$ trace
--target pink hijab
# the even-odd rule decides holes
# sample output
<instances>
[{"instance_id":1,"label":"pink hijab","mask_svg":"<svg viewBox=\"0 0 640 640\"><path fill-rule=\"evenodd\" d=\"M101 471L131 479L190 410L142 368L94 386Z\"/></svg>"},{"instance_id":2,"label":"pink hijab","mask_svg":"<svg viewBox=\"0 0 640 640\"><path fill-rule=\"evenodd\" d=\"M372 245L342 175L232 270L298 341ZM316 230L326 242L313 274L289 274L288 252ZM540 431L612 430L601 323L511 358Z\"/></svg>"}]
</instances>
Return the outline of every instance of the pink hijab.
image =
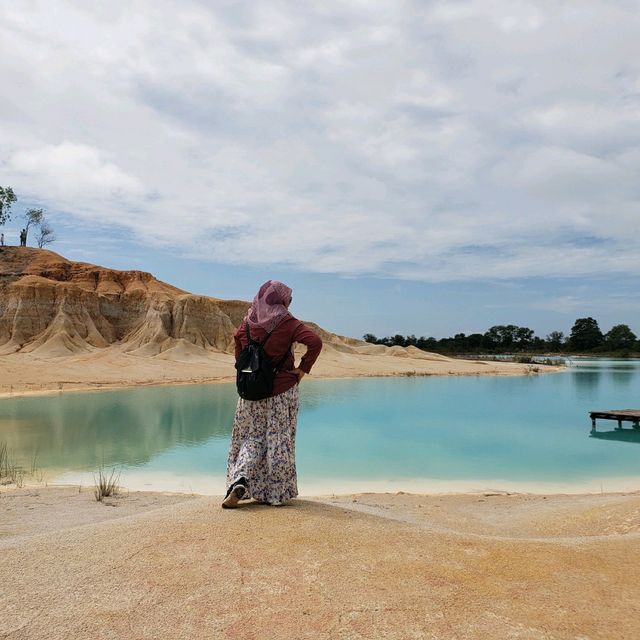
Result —
<instances>
[{"instance_id":1,"label":"pink hijab","mask_svg":"<svg viewBox=\"0 0 640 640\"><path fill-rule=\"evenodd\" d=\"M269 280L261 286L253 301L248 313L245 319L248 323L250 329L260 327L269 332L273 330L280 322L290 315L288 309L292 299L292 290L286 285L281 282L274 280Z\"/></svg>"}]
</instances>

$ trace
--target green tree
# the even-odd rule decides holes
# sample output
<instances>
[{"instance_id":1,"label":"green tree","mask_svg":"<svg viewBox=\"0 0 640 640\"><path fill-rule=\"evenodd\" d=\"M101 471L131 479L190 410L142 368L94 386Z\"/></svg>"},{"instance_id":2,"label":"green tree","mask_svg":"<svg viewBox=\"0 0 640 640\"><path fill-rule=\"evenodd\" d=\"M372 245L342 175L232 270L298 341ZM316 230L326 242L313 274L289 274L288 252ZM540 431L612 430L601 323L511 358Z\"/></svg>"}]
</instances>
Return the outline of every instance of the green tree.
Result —
<instances>
[{"instance_id":1,"label":"green tree","mask_svg":"<svg viewBox=\"0 0 640 640\"><path fill-rule=\"evenodd\" d=\"M527 327L521 327L514 325L494 325L482 335L482 347L490 351L505 352L516 350L524 350L532 347L534 343L534 331Z\"/></svg>"},{"instance_id":2,"label":"green tree","mask_svg":"<svg viewBox=\"0 0 640 640\"><path fill-rule=\"evenodd\" d=\"M485 332L483 336L482 346L489 351L493 351L499 348L501 343L502 326L498 325L492 327Z\"/></svg>"},{"instance_id":3,"label":"green tree","mask_svg":"<svg viewBox=\"0 0 640 640\"><path fill-rule=\"evenodd\" d=\"M479 333L474 333L467 336L467 345L470 351L479 351L482 344L483 335Z\"/></svg>"},{"instance_id":4,"label":"green tree","mask_svg":"<svg viewBox=\"0 0 640 640\"><path fill-rule=\"evenodd\" d=\"M496 325L489 328L485 333L483 337L483 346L493 351L498 351L509 350L512 346L516 338L517 327L514 325Z\"/></svg>"},{"instance_id":5,"label":"green tree","mask_svg":"<svg viewBox=\"0 0 640 640\"><path fill-rule=\"evenodd\" d=\"M575 351L590 351L602 345L604 341L604 337L600 329L596 320L591 317L576 319L571 331L569 342L571 349Z\"/></svg>"},{"instance_id":6,"label":"green tree","mask_svg":"<svg viewBox=\"0 0 640 640\"><path fill-rule=\"evenodd\" d=\"M40 227L42 224L44 219L43 214L43 209L30 208L26 211L24 215L26 222L25 230L28 237L29 228L33 226L36 227Z\"/></svg>"},{"instance_id":7,"label":"green tree","mask_svg":"<svg viewBox=\"0 0 640 640\"><path fill-rule=\"evenodd\" d=\"M517 327L514 334L515 341L517 345L521 350L525 349L530 346L534 338L534 331L529 328L525 327Z\"/></svg>"},{"instance_id":8,"label":"green tree","mask_svg":"<svg viewBox=\"0 0 640 640\"><path fill-rule=\"evenodd\" d=\"M529 348L535 351L541 352L545 350L546 343L545 340L535 335L529 343Z\"/></svg>"},{"instance_id":9,"label":"green tree","mask_svg":"<svg viewBox=\"0 0 640 640\"><path fill-rule=\"evenodd\" d=\"M464 353L468 350L467 347L467 341L466 334L462 333L454 335L450 342L451 350L455 353Z\"/></svg>"},{"instance_id":10,"label":"green tree","mask_svg":"<svg viewBox=\"0 0 640 640\"><path fill-rule=\"evenodd\" d=\"M11 211L11 205L17 201L17 199L11 187L0 187L0 226L1 226L11 219L10 213Z\"/></svg>"},{"instance_id":11,"label":"green tree","mask_svg":"<svg viewBox=\"0 0 640 640\"><path fill-rule=\"evenodd\" d=\"M405 337L403 335L399 334L395 334L392 339L393 343L392 341L393 346L403 346L401 347L407 346Z\"/></svg>"},{"instance_id":12,"label":"green tree","mask_svg":"<svg viewBox=\"0 0 640 640\"><path fill-rule=\"evenodd\" d=\"M421 336L417 341L416 346L420 349L427 351L433 351L437 350L438 346L438 341L433 337L429 337Z\"/></svg>"},{"instance_id":13,"label":"green tree","mask_svg":"<svg viewBox=\"0 0 640 640\"><path fill-rule=\"evenodd\" d=\"M560 351L564 343L564 336L563 332L559 331L553 331L546 336L546 343L548 348L552 351Z\"/></svg>"},{"instance_id":14,"label":"green tree","mask_svg":"<svg viewBox=\"0 0 640 640\"><path fill-rule=\"evenodd\" d=\"M623 351L628 352L633 350L637 337L626 324L619 324L612 327L605 337L605 346L607 350L616 351Z\"/></svg>"},{"instance_id":15,"label":"green tree","mask_svg":"<svg viewBox=\"0 0 640 640\"><path fill-rule=\"evenodd\" d=\"M368 333L363 336L363 340L366 342L376 344L378 343L378 339L374 334Z\"/></svg>"}]
</instances>

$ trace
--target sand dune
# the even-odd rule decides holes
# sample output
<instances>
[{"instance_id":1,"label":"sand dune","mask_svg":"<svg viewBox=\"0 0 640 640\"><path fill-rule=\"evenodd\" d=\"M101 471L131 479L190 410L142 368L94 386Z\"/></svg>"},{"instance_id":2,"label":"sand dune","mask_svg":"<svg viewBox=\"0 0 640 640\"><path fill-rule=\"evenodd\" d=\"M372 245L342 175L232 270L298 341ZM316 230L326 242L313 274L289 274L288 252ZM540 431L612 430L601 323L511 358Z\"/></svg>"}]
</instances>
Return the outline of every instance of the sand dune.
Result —
<instances>
[{"instance_id":1,"label":"sand dune","mask_svg":"<svg viewBox=\"0 0 640 640\"><path fill-rule=\"evenodd\" d=\"M205 382L230 380L233 375L233 333L247 311L250 302L194 295L158 280L148 273L137 271L120 271L68 260L52 251L18 247L4 247L0 254L0 394L147 384ZM324 348L313 374L324 377L395 375L514 375L533 372L531 367L512 363L487 363L454 359L408 347L386 347L335 334L309 322L323 338Z\"/></svg>"}]
</instances>

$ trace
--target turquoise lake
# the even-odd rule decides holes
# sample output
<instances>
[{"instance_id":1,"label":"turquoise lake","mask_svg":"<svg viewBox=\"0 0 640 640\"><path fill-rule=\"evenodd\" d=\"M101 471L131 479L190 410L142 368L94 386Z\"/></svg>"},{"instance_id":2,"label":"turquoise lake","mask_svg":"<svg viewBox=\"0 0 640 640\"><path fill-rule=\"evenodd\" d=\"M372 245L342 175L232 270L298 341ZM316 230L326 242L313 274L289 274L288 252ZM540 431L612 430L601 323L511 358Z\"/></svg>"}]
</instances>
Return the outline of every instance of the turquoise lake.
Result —
<instances>
[{"instance_id":1,"label":"turquoise lake","mask_svg":"<svg viewBox=\"0 0 640 640\"><path fill-rule=\"evenodd\" d=\"M579 360L562 373L512 377L433 377L306 380L302 383L297 443L298 476L301 493L335 493L366 490L447 491L493 489L562 491L640 489L640 430L614 431L615 422L599 421L597 433L592 435L587 411L640 407L640 360ZM123 485L133 488L191 491L215 494L223 493L227 450L237 396L233 385L157 387L0 400L0 438L23 466L28 467L35 454L38 466L50 481L92 484L93 474L100 465L119 467Z\"/></svg>"}]
</instances>

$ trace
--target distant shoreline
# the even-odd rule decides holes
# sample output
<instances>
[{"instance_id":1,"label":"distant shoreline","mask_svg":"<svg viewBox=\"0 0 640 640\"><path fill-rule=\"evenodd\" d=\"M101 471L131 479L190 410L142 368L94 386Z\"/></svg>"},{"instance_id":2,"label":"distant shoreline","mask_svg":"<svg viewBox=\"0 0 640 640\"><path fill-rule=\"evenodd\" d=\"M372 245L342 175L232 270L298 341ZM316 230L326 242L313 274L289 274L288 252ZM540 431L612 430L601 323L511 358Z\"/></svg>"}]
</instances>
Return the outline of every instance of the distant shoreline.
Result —
<instances>
[{"instance_id":1,"label":"distant shoreline","mask_svg":"<svg viewBox=\"0 0 640 640\"><path fill-rule=\"evenodd\" d=\"M230 384L235 383L235 376L218 377L194 379L156 380L135 382L93 383L89 382L81 384L75 383L57 383L56 387L52 387L37 389L22 389L0 391L0 400L16 398L46 396L69 394L125 390L139 388L184 386L189 385L197 386L201 385ZM377 378L447 377L478 377L525 376L532 375L532 372L523 371L514 373L494 372L478 372L468 373L417 373L413 372L339 375L325 375L311 376L311 380L343 380ZM545 365L545 369L534 373L559 373L565 370L565 367L556 367Z\"/></svg>"}]
</instances>

